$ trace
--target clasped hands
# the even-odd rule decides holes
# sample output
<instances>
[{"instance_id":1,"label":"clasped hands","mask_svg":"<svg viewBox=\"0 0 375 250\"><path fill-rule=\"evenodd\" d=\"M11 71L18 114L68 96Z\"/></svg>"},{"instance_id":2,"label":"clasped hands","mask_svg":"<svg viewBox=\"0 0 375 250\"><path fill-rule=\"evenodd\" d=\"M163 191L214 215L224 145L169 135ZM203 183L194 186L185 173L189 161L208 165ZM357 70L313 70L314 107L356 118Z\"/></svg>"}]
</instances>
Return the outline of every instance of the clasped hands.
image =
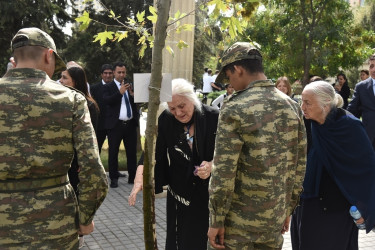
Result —
<instances>
[{"instance_id":1,"label":"clasped hands","mask_svg":"<svg viewBox=\"0 0 375 250\"><path fill-rule=\"evenodd\" d=\"M128 199L128 202L130 206L134 206L135 205L137 193L143 189L143 171L144 167L143 165L139 165L136 172L136 176L134 180L134 185ZM201 166L196 166L196 168L194 172L195 175L200 177L202 179L206 179L210 177L212 166L212 162L203 161L200 165Z\"/></svg>"},{"instance_id":2,"label":"clasped hands","mask_svg":"<svg viewBox=\"0 0 375 250\"><path fill-rule=\"evenodd\" d=\"M212 168L212 162L202 161L203 162L199 165L201 166L195 166L195 168L194 175L198 176L202 179L206 179L210 177L211 172Z\"/></svg>"}]
</instances>

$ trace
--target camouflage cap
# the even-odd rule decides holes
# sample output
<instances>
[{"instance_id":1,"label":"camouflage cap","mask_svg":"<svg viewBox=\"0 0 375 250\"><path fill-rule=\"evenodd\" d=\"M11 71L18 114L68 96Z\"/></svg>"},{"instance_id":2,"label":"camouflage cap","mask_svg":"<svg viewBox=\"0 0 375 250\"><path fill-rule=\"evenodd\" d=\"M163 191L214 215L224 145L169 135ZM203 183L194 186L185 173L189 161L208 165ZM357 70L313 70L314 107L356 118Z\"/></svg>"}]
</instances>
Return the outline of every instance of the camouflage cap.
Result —
<instances>
[{"instance_id":1,"label":"camouflage cap","mask_svg":"<svg viewBox=\"0 0 375 250\"><path fill-rule=\"evenodd\" d=\"M245 59L249 59L258 60L262 61L262 57L259 55L250 53L250 51L255 50L259 52L259 49L250 43L248 42L236 42L224 52L222 57L221 58L221 62L222 68L217 78L216 77L216 82L224 83L229 81L228 80L224 70L225 66L226 66L234 62Z\"/></svg>"},{"instance_id":2,"label":"camouflage cap","mask_svg":"<svg viewBox=\"0 0 375 250\"><path fill-rule=\"evenodd\" d=\"M64 62L61 58L57 53L56 47L54 41L50 35L43 31L38 28L31 27L33 28L26 28L20 29L17 33L13 38L11 42L11 47L12 51L18 48L26 46L39 46L51 49L54 51L55 57L55 73L63 71L66 67Z\"/></svg>"}]
</instances>

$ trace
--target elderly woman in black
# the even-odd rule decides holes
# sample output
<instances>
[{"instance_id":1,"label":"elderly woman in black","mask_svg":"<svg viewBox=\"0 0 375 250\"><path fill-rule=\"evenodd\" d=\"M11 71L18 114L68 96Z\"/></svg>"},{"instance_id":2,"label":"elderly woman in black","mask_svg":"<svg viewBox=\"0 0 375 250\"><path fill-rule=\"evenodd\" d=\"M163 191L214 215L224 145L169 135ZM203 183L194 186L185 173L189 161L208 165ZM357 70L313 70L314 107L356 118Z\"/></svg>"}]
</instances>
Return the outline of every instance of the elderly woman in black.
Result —
<instances>
[{"instance_id":1,"label":"elderly woman in black","mask_svg":"<svg viewBox=\"0 0 375 250\"><path fill-rule=\"evenodd\" d=\"M183 79L174 79L172 83L172 101L167 103L168 107L158 118L158 132L155 156L156 160L155 171L155 193L163 192L163 186L167 185L167 230L166 249L190 249L198 250L207 248L207 235L209 218L208 203L208 187L214 150L215 139L218 117L218 110L212 107L201 104L194 91L193 85Z\"/></svg>"},{"instance_id":2,"label":"elderly woman in black","mask_svg":"<svg viewBox=\"0 0 375 250\"><path fill-rule=\"evenodd\" d=\"M291 235L293 249L309 250L342 249L358 249L358 230L349 213L351 205L357 206L365 221L367 232L374 228L375 224L375 154L361 122L351 114L343 109L339 108L343 102L341 97L335 91L331 84L323 81L317 81L306 86L302 94L302 109L306 119L311 119L311 141L308 154L306 171L300 203L292 217Z\"/></svg>"}]
</instances>

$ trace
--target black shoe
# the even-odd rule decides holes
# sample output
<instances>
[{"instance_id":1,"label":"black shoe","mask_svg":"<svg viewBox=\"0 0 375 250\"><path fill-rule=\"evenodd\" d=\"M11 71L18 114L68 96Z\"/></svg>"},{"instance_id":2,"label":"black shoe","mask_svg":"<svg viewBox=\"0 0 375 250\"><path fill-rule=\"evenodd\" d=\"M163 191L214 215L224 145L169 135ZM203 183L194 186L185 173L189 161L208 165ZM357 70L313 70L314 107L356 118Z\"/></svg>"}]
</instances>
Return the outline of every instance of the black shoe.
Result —
<instances>
[{"instance_id":1,"label":"black shoe","mask_svg":"<svg viewBox=\"0 0 375 250\"><path fill-rule=\"evenodd\" d=\"M126 175L119 172L118 171L118 176L121 177L126 177Z\"/></svg>"},{"instance_id":2,"label":"black shoe","mask_svg":"<svg viewBox=\"0 0 375 250\"><path fill-rule=\"evenodd\" d=\"M111 180L111 182L110 187L113 188L117 188L118 186L118 179L115 179Z\"/></svg>"}]
</instances>

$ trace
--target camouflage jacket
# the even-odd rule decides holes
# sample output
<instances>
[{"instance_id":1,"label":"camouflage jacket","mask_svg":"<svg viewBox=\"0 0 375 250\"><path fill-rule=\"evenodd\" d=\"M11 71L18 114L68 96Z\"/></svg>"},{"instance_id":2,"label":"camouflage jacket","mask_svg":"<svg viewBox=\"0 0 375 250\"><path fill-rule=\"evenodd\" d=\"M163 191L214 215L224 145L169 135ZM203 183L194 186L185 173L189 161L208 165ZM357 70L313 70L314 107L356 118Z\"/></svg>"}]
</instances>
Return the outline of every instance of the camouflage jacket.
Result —
<instances>
[{"instance_id":1,"label":"camouflage jacket","mask_svg":"<svg viewBox=\"0 0 375 250\"><path fill-rule=\"evenodd\" d=\"M16 241L30 241L71 233L72 229L77 231L78 219L80 224L87 225L92 221L95 213L103 201L108 190L108 185L105 172L100 159L96 138L91 122L86 100L84 96L78 92L54 82L42 71L34 69L12 69L0 79L0 227L0 245L8 244L7 238ZM79 176L80 180L79 189L80 195L78 204L71 185L63 185L74 154L73 147L77 151L79 165L81 169Z\"/></svg>"},{"instance_id":2,"label":"camouflage jacket","mask_svg":"<svg viewBox=\"0 0 375 250\"><path fill-rule=\"evenodd\" d=\"M246 231L259 232L272 232L281 231L286 216L291 214L298 201L305 171L306 153L306 142L305 129L301 110L297 103L276 89L271 81L267 80L251 82L246 90L237 92L225 102L220 114L215 149L212 173L209 189L210 197L210 227L235 227Z\"/></svg>"}]
</instances>

